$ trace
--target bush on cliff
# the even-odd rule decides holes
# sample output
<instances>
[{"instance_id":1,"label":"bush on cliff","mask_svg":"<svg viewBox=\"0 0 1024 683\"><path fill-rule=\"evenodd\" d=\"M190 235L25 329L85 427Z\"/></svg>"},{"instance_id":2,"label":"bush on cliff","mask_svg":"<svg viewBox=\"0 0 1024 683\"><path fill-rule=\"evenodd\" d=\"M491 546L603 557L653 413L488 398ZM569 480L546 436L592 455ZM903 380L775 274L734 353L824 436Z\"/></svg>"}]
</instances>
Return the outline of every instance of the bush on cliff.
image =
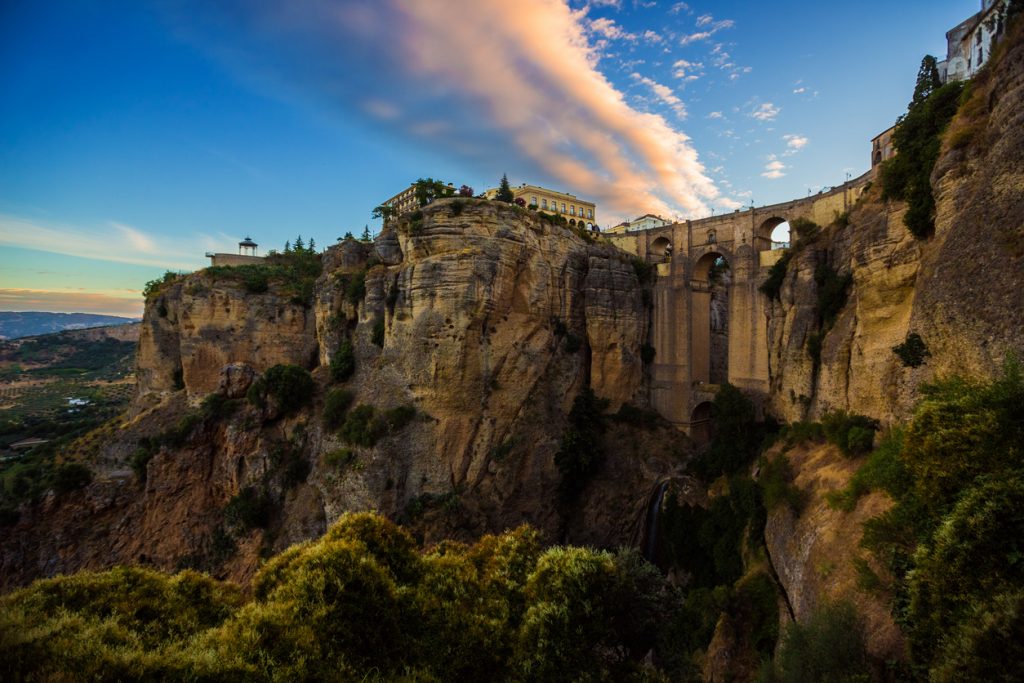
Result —
<instances>
[{"instance_id":1,"label":"bush on cliff","mask_svg":"<svg viewBox=\"0 0 1024 683\"><path fill-rule=\"evenodd\" d=\"M568 417L568 426L562 437L559 449L555 456L555 463L561 475L561 488L563 495L571 497L580 491L603 462L604 452L601 443L601 437L605 428L604 412L609 404L606 399L598 398L588 386L578 394Z\"/></svg>"},{"instance_id":2,"label":"bush on cliff","mask_svg":"<svg viewBox=\"0 0 1024 683\"><path fill-rule=\"evenodd\" d=\"M354 374L356 367L356 360L353 346L349 337L344 337L340 343L338 348L331 360L330 365L330 375L333 382L343 382L347 380Z\"/></svg>"},{"instance_id":3,"label":"bush on cliff","mask_svg":"<svg viewBox=\"0 0 1024 683\"><path fill-rule=\"evenodd\" d=\"M261 408L267 405L268 399L273 401L275 407L283 414L292 413L310 402L315 388L315 384L308 370L293 365L279 364L268 369L263 375L253 382L247 393L247 399L253 404Z\"/></svg>"},{"instance_id":4,"label":"bush on cliff","mask_svg":"<svg viewBox=\"0 0 1024 683\"><path fill-rule=\"evenodd\" d=\"M485 536L471 546L449 541L420 552L408 533L375 514L344 514L320 540L296 545L268 561L257 573L248 599L234 586L188 571L172 576L146 569L117 569L45 580L0 598L0 674L7 680L397 680L643 680L642 659L653 647L660 658L659 626L678 605L678 595L656 569L640 560L634 551L612 552L558 546L541 552L536 533L525 527L496 536Z\"/></svg>"}]
</instances>

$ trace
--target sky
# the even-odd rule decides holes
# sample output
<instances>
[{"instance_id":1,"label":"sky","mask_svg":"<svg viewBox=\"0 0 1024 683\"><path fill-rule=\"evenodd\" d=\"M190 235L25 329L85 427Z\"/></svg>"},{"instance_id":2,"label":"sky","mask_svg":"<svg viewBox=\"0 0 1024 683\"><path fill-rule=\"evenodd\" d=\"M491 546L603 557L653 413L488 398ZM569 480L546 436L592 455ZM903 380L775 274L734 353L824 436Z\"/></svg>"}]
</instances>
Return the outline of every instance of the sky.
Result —
<instances>
[{"instance_id":1,"label":"sky","mask_svg":"<svg viewBox=\"0 0 1024 683\"><path fill-rule=\"evenodd\" d=\"M598 223L605 226L649 212L680 220L801 197L869 170L870 139L893 124L908 103L922 56L945 56L944 32L980 9L978 0L874 1L852 3L626 0L56 0L49 2L6 0L0 4L0 310L42 310L140 316L144 283L168 270L187 272L207 265L206 251L237 252L237 241L250 235L264 252L300 235L326 247L347 232L378 231L371 209L422 176L485 190L507 173L511 182L542 185L596 202Z\"/></svg>"}]
</instances>

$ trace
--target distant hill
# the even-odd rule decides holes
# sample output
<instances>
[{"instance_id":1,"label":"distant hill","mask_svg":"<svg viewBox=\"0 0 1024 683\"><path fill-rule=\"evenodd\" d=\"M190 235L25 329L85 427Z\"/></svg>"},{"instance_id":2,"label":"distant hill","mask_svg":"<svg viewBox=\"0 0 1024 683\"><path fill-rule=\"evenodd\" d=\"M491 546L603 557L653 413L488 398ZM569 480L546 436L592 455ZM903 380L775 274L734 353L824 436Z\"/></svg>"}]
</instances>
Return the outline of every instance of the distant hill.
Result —
<instances>
[{"instance_id":1,"label":"distant hill","mask_svg":"<svg viewBox=\"0 0 1024 683\"><path fill-rule=\"evenodd\" d=\"M139 318L128 318L116 316L76 313L24 312L0 312L0 339L12 339L77 329L126 324L138 322Z\"/></svg>"}]
</instances>

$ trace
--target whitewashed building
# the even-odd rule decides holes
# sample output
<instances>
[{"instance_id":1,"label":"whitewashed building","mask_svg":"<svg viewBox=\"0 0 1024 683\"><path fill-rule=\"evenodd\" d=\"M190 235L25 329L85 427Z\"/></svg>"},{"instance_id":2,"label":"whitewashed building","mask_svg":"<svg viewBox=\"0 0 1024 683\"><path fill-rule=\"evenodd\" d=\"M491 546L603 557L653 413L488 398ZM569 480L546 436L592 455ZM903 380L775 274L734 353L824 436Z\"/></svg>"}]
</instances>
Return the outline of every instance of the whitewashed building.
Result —
<instances>
[{"instance_id":1,"label":"whitewashed building","mask_svg":"<svg viewBox=\"0 0 1024 683\"><path fill-rule=\"evenodd\" d=\"M974 76L987 62L995 45L1006 31L1007 13L1012 0L981 0L981 11L961 23L946 33L947 43L947 58L937 64L943 82L968 79Z\"/></svg>"}]
</instances>

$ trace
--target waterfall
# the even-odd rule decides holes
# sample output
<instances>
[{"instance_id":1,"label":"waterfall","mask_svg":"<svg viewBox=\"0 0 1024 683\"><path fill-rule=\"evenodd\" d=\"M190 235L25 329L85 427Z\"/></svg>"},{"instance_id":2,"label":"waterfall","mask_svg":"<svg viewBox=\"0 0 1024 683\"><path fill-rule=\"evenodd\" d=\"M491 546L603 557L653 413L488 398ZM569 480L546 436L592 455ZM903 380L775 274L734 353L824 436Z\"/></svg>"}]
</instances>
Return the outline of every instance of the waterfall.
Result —
<instances>
[{"instance_id":1,"label":"waterfall","mask_svg":"<svg viewBox=\"0 0 1024 683\"><path fill-rule=\"evenodd\" d=\"M643 548L643 557L650 562L655 563L658 544L658 530L663 500L670 481L665 480L657 486L649 502L646 519Z\"/></svg>"}]
</instances>

